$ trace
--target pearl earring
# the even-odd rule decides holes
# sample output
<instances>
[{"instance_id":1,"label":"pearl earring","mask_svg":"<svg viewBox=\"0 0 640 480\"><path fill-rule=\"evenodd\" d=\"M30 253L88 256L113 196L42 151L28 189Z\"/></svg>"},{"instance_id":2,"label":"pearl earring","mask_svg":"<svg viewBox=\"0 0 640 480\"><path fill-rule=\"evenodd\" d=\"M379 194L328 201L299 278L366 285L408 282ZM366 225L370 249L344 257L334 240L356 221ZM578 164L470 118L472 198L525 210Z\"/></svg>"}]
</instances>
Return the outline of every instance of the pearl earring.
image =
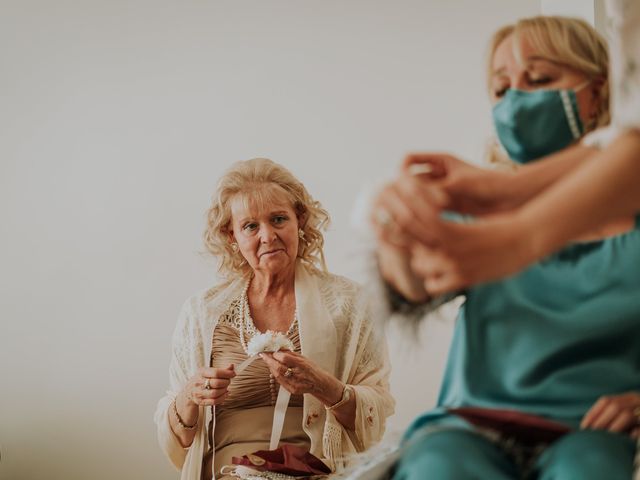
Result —
<instances>
[{"instance_id":1,"label":"pearl earring","mask_svg":"<svg viewBox=\"0 0 640 480\"><path fill-rule=\"evenodd\" d=\"M305 236L305 232L301 229L299 227L298 232L298 237L302 240L304 240Z\"/></svg>"},{"instance_id":2,"label":"pearl earring","mask_svg":"<svg viewBox=\"0 0 640 480\"><path fill-rule=\"evenodd\" d=\"M231 250L235 253L237 253L239 251L239 247L237 243L236 242L232 242L231 245Z\"/></svg>"}]
</instances>

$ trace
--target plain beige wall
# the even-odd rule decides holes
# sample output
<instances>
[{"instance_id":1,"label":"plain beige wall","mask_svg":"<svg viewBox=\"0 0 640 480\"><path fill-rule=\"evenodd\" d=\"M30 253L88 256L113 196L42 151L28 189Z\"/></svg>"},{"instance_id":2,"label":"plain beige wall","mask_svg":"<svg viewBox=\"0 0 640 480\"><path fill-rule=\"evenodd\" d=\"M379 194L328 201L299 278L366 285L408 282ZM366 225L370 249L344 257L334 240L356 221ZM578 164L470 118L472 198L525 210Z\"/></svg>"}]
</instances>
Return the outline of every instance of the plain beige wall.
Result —
<instances>
[{"instance_id":1,"label":"plain beige wall","mask_svg":"<svg viewBox=\"0 0 640 480\"><path fill-rule=\"evenodd\" d=\"M204 213L218 176L235 160L265 155L290 167L334 216L326 251L331 271L359 277L348 216L361 182L390 175L408 149L446 149L476 161L490 129L489 105L485 97L483 63L484 47L492 31L503 23L539 12L539 0L325 1L57 1L3 0L0 18L0 315L0 476L3 480L42 479L171 479L177 476L157 447L152 417L156 402L166 388L170 337L180 305L188 295L214 282L214 263L199 256ZM399 408L389 427L401 430L414 415L433 404L451 328L451 310L440 320L424 325L421 342L412 347L393 330L390 335L394 365L393 384Z\"/></svg>"}]
</instances>

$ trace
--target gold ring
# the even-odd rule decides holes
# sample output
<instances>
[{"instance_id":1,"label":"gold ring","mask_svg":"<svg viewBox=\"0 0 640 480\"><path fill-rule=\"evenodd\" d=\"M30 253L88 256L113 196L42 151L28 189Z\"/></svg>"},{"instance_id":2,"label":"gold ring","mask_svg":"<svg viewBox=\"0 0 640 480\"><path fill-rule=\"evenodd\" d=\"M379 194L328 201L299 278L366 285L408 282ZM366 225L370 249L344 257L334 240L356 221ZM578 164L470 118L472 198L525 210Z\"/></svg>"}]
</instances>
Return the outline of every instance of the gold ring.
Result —
<instances>
[{"instance_id":1,"label":"gold ring","mask_svg":"<svg viewBox=\"0 0 640 480\"><path fill-rule=\"evenodd\" d=\"M209 390L211 389L210 380L211 379L207 378L204 385L204 389Z\"/></svg>"},{"instance_id":2,"label":"gold ring","mask_svg":"<svg viewBox=\"0 0 640 480\"><path fill-rule=\"evenodd\" d=\"M288 367L284 373L284 376L288 378L292 376L293 374L293 369L289 367Z\"/></svg>"}]
</instances>

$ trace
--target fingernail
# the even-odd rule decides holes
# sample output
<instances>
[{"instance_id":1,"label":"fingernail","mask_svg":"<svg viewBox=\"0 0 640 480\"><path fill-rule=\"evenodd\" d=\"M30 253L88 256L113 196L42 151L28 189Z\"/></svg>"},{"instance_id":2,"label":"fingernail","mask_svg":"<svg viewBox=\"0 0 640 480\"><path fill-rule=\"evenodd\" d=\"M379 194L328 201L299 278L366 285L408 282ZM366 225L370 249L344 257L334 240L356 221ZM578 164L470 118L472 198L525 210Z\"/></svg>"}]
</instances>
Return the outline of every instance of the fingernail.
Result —
<instances>
[{"instance_id":1,"label":"fingernail","mask_svg":"<svg viewBox=\"0 0 640 480\"><path fill-rule=\"evenodd\" d=\"M423 174L428 174L434 171L431 165L424 163L414 163L407 168L409 174L415 176Z\"/></svg>"}]
</instances>

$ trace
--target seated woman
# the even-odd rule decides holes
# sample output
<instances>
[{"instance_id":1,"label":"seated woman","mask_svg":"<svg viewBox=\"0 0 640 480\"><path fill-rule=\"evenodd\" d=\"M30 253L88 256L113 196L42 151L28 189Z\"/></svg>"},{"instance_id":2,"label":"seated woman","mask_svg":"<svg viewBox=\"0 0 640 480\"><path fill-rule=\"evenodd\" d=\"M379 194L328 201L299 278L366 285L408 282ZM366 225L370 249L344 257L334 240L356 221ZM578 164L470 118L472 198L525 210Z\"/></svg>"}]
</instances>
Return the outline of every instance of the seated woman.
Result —
<instances>
[{"instance_id":1,"label":"seated woman","mask_svg":"<svg viewBox=\"0 0 640 480\"><path fill-rule=\"evenodd\" d=\"M236 163L220 181L209 212L205 240L206 248L220 259L220 270L228 279L186 300L174 332L170 373L170 390L159 402L155 418L161 447L181 473L181 479L221 478L220 468L231 463L233 457L268 449L278 385L292 393L281 436L282 442L302 446L334 469L341 467L349 454L364 450L382 438L386 419L393 411L394 402L388 390L389 363L383 338L372 330L364 294L353 281L328 273L324 263L322 230L328 222L328 214L286 168L264 158ZM234 367L248 358L247 345L253 336L269 330L286 334L295 350L263 355L238 375Z\"/></svg>"},{"instance_id":2,"label":"seated woman","mask_svg":"<svg viewBox=\"0 0 640 480\"><path fill-rule=\"evenodd\" d=\"M640 270L640 230L630 221L609 232L607 238L572 245L519 274L499 282L482 284L465 292L466 300L459 313L437 407L418 418L408 432L404 453L395 472L395 479L511 479L520 478L557 479L630 479L636 442L631 438L638 424L640 400ZM603 39L584 21L559 17L535 17L501 29L494 36L490 49L489 72L495 126L500 141L512 159L524 164L569 146L607 119L607 55ZM378 254L382 276L406 298L427 304L430 278L424 282L425 272L439 261L437 246L425 246L442 208L451 208L446 197L423 175L405 175L380 193L375 216L380 239ZM480 407L517 413L523 426L525 413L561 424L568 432L556 439L532 439L533 428L515 435L488 421L487 411L481 426L449 411L457 407Z\"/></svg>"}]
</instances>

